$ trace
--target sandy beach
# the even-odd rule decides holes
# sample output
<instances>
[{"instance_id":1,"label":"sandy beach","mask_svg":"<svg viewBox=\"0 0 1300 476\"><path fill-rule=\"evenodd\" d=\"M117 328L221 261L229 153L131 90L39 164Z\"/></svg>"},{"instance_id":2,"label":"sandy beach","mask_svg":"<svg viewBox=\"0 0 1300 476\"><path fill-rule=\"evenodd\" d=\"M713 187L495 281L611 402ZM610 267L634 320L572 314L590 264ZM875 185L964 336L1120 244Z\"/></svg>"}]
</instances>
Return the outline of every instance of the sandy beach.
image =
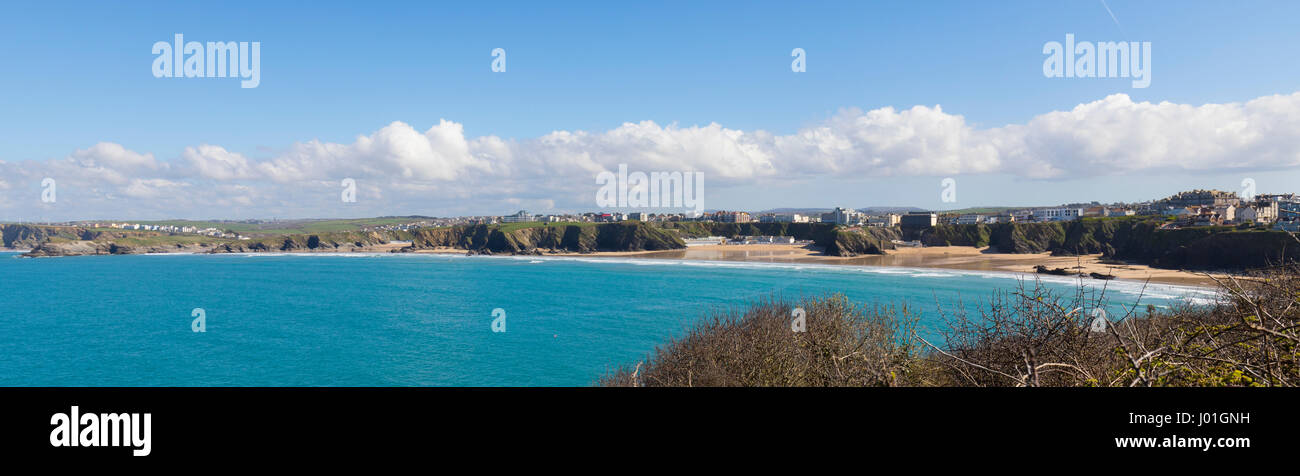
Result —
<instances>
[{"instance_id":1,"label":"sandy beach","mask_svg":"<svg viewBox=\"0 0 1300 476\"><path fill-rule=\"evenodd\" d=\"M1087 274L1094 272L1113 275L1118 279L1182 285L1214 286L1213 280L1198 272L1154 268L1138 264L1102 262L1101 255L1065 256L1052 256L1048 253L1020 254L989 253L987 248L980 248L956 246L946 247L904 248L887 251L886 255L869 255L853 257L826 256L810 245L786 244L752 244L748 245L712 245L692 246L682 250L642 252L604 252L584 254L570 253L546 253L550 256L620 257L788 263L811 263L844 265L889 266L1011 272L1034 274L1036 266L1043 265L1050 269L1063 268L1070 272ZM433 250L428 252L465 252L449 249L445 251Z\"/></svg>"}]
</instances>

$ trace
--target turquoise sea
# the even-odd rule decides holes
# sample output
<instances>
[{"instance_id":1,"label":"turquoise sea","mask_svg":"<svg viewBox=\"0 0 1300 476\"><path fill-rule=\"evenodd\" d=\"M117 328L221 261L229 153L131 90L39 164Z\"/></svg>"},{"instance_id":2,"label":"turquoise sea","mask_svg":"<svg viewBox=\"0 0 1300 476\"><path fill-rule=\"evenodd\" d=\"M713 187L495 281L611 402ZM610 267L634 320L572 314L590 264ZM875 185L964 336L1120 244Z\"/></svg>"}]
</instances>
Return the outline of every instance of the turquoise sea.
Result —
<instances>
[{"instance_id":1,"label":"turquoise sea","mask_svg":"<svg viewBox=\"0 0 1300 476\"><path fill-rule=\"evenodd\" d=\"M977 306L995 290L1015 288L1020 276L1001 273L879 267L609 258L487 257L392 254L292 254L95 256L31 259L0 252L0 386L569 386L590 384L608 369L638 360L669 337L679 335L708 310L739 308L759 298L818 296L840 291L856 302L905 303L922 314L922 325L937 325L936 304ZM1179 298L1208 299L1213 295L1202 289L1111 281L1106 292L1114 315L1144 292L1143 303L1162 305ZM492 332L493 309L505 310L506 332ZM205 312L206 333L191 331L194 309ZM1058 277L1046 284L1069 293L1078 281ZM1085 280L1092 287L1106 282Z\"/></svg>"}]
</instances>

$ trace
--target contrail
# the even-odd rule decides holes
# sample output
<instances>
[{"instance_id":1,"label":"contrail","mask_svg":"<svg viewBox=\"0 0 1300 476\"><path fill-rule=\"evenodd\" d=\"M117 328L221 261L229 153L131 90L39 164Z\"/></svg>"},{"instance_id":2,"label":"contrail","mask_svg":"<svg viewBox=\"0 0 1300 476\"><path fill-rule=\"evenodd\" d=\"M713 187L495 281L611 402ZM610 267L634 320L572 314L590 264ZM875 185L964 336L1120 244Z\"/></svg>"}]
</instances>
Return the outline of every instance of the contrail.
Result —
<instances>
[{"instance_id":1,"label":"contrail","mask_svg":"<svg viewBox=\"0 0 1300 476\"><path fill-rule=\"evenodd\" d=\"M1104 7L1110 15L1117 26L1121 26L1120 23L1116 17L1111 9L1110 9L1105 0L1100 0Z\"/></svg>"},{"instance_id":2,"label":"contrail","mask_svg":"<svg viewBox=\"0 0 1300 476\"><path fill-rule=\"evenodd\" d=\"M1103 6L1111 17L1114 22L1117 26L1121 33L1127 36L1122 26L1113 12L1109 7L1105 0L1100 0Z\"/></svg>"}]
</instances>

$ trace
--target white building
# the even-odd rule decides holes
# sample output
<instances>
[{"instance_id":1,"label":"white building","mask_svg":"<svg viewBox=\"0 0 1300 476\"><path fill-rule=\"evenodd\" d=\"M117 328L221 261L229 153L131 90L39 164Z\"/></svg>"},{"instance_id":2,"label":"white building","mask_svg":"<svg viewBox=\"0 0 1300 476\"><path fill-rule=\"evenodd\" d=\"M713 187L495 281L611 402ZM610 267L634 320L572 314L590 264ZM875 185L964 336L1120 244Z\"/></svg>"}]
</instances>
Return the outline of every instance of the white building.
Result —
<instances>
[{"instance_id":1,"label":"white building","mask_svg":"<svg viewBox=\"0 0 1300 476\"><path fill-rule=\"evenodd\" d=\"M893 213L887 213L887 214L875 216L868 216L866 222L870 226L890 227L899 225L901 220L901 215Z\"/></svg>"},{"instance_id":2,"label":"white building","mask_svg":"<svg viewBox=\"0 0 1300 476\"><path fill-rule=\"evenodd\" d=\"M1036 221L1048 222L1067 221L1077 220L1083 216L1084 212L1083 208L1042 208L1033 210L1033 216Z\"/></svg>"},{"instance_id":3,"label":"white building","mask_svg":"<svg viewBox=\"0 0 1300 476\"><path fill-rule=\"evenodd\" d=\"M535 221L534 220L533 216L524 210L520 210L515 214L502 217L502 223L515 223Z\"/></svg>"},{"instance_id":4,"label":"white building","mask_svg":"<svg viewBox=\"0 0 1300 476\"><path fill-rule=\"evenodd\" d=\"M858 211L841 207L836 207L833 211L828 214L831 218L830 222L842 225L854 225L861 224L862 220L862 214Z\"/></svg>"},{"instance_id":5,"label":"white building","mask_svg":"<svg viewBox=\"0 0 1300 476\"><path fill-rule=\"evenodd\" d=\"M795 214L766 214L759 217L759 221L763 223L804 223L808 222L808 217L797 213Z\"/></svg>"}]
</instances>

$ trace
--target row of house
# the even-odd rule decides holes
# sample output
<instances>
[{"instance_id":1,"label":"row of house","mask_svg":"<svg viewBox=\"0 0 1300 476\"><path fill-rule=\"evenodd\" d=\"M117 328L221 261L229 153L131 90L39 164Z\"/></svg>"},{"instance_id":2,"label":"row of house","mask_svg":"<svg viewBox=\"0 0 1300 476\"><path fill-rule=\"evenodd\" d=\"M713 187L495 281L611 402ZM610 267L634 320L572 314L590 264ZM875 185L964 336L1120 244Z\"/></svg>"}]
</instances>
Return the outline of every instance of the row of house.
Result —
<instances>
[{"instance_id":1,"label":"row of house","mask_svg":"<svg viewBox=\"0 0 1300 476\"><path fill-rule=\"evenodd\" d=\"M789 236L740 236L727 241L728 244L793 244L797 241L793 237Z\"/></svg>"},{"instance_id":2,"label":"row of house","mask_svg":"<svg viewBox=\"0 0 1300 476\"><path fill-rule=\"evenodd\" d=\"M1068 221L1088 217L1107 217L1145 215L1174 216L1176 220L1168 227L1192 226L1255 224L1265 225L1276 224L1279 229L1294 228L1294 222L1300 219L1300 201L1295 194L1271 194L1257 195L1251 200L1244 199L1233 193L1216 190L1195 190L1179 193L1164 199L1132 205L1073 204L1059 207L1024 209L995 214L968 214L946 217L948 223L965 224L1020 222L1045 222Z\"/></svg>"},{"instance_id":3,"label":"row of house","mask_svg":"<svg viewBox=\"0 0 1300 476\"><path fill-rule=\"evenodd\" d=\"M1224 192L1211 190L1187 192L1154 203L1148 213L1175 217L1175 222L1170 226L1196 226L1252 224L1257 225L1273 225L1278 229L1287 229L1292 232L1300 220L1300 198L1293 194L1261 194L1246 200Z\"/></svg>"},{"instance_id":4,"label":"row of house","mask_svg":"<svg viewBox=\"0 0 1300 476\"><path fill-rule=\"evenodd\" d=\"M229 233L213 227L202 228L191 226L157 225L151 224L129 223L94 223L90 226L97 228L108 228L137 231L149 231L165 233L184 234L192 234L223 238L234 238L246 240L250 238L234 233Z\"/></svg>"},{"instance_id":5,"label":"row of house","mask_svg":"<svg viewBox=\"0 0 1300 476\"><path fill-rule=\"evenodd\" d=\"M1266 194L1244 199L1235 193L1216 190L1193 190L1179 193L1163 199L1133 204L1101 204L1096 202L1007 210L994 213L944 214L932 211L900 213L867 214L851 208L839 207L825 213L766 213L755 215L742 211L718 211L696 216L680 213L609 212L555 215L533 215L521 210L514 214L498 217L473 217L470 223L510 223L534 221L551 222L613 222L627 220L654 221L712 221L726 223L829 223L848 226L934 226L938 224L987 224L1021 222L1033 223L1070 221L1088 217L1116 217L1140 215L1172 216L1177 219L1168 226L1233 225L1247 223L1268 225L1273 224L1280 229L1294 228L1300 217L1300 199L1294 194Z\"/></svg>"}]
</instances>

